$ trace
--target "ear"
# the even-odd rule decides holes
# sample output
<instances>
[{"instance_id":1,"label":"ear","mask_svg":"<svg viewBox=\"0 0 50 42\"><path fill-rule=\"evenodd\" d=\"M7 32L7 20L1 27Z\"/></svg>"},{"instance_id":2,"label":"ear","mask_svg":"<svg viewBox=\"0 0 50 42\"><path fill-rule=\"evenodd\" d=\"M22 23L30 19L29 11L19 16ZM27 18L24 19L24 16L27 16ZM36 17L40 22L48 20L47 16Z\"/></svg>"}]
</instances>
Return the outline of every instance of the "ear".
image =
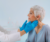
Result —
<instances>
[{"instance_id":1,"label":"ear","mask_svg":"<svg viewBox=\"0 0 50 42\"><path fill-rule=\"evenodd\" d=\"M39 14L37 17L37 20L39 20L40 16Z\"/></svg>"}]
</instances>

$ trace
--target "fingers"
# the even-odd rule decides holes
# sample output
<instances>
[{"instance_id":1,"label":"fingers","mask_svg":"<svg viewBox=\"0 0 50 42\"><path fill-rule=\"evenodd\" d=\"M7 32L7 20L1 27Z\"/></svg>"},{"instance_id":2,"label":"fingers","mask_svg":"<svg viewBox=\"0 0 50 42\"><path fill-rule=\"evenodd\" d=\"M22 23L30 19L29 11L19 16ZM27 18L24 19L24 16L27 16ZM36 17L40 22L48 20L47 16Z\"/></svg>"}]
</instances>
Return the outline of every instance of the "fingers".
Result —
<instances>
[{"instance_id":1,"label":"fingers","mask_svg":"<svg viewBox=\"0 0 50 42\"><path fill-rule=\"evenodd\" d=\"M26 19L25 24L27 21Z\"/></svg>"},{"instance_id":2,"label":"fingers","mask_svg":"<svg viewBox=\"0 0 50 42\"><path fill-rule=\"evenodd\" d=\"M38 20L36 20L31 23L38 24Z\"/></svg>"},{"instance_id":3,"label":"fingers","mask_svg":"<svg viewBox=\"0 0 50 42\"><path fill-rule=\"evenodd\" d=\"M27 23L27 19L24 23L25 25Z\"/></svg>"},{"instance_id":4,"label":"fingers","mask_svg":"<svg viewBox=\"0 0 50 42\"><path fill-rule=\"evenodd\" d=\"M27 24L31 24L31 21L27 23Z\"/></svg>"}]
</instances>

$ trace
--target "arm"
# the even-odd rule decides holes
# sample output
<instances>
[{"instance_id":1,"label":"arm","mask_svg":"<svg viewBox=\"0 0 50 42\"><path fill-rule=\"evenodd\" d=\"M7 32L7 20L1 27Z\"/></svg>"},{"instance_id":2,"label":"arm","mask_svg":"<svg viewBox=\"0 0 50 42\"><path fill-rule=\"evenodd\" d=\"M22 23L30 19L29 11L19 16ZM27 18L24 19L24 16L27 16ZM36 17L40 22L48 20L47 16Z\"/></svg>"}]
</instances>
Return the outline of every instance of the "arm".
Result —
<instances>
[{"instance_id":1,"label":"arm","mask_svg":"<svg viewBox=\"0 0 50 42\"><path fill-rule=\"evenodd\" d=\"M36 19L35 21L31 23L31 21L26 24L27 21L26 20L20 29L18 29L18 33L19 31L21 36L25 34L26 33L27 33L33 29L37 26L38 22Z\"/></svg>"},{"instance_id":2,"label":"arm","mask_svg":"<svg viewBox=\"0 0 50 42\"><path fill-rule=\"evenodd\" d=\"M50 28L47 24L46 29L46 42L50 42Z\"/></svg>"},{"instance_id":3,"label":"arm","mask_svg":"<svg viewBox=\"0 0 50 42\"><path fill-rule=\"evenodd\" d=\"M48 31L48 42L50 42L50 27L47 28L49 28Z\"/></svg>"},{"instance_id":4,"label":"arm","mask_svg":"<svg viewBox=\"0 0 50 42\"><path fill-rule=\"evenodd\" d=\"M2 27L0 25L0 31L5 33L6 34L10 32L8 31Z\"/></svg>"},{"instance_id":5,"label":"arm","mask_svg":"<svg viewBox=\"0 0 50 42\"><path fill-rule=\"evenodd\" d=\"M13 33L9 34L4 34L4 33L0 31L0 41L7 42L11 42L15 41L13 42L20 40L20 32Z\"/></svg>"},{"instance_id":6,"label":"arm","mask_svg":"<svg viewBox=\"0 0 50 42\"><path fill-rule=\"evenodd\" d=\"M24 35L26 33L23 29L21 32L19 28L18 31L19 33L20 31L20 36Z\"/></svg>"},{"instance_id":7,"label":"arm","mask_svg":"<svg viewBox=\"0 0 50 42\"><path fill-rule=\"evenodd\" d=\"M0 41L7 42L19 41L21 39L20 36L20 32L17 32L17 29L12 31L8 31L3 28L0 26Z\"/></svg>"},{"instance_id":8,"label":"arm","mask_svg":"<svg viewBox=\"0 0 50 42\"><path fill-rule=\"evenodd\" d=\"M4 34L3 32L0 32L0 41L10 41L13 42L13 41L17 41L20 40L20 36L24 35L25 33L27 33L36 27L38 22L35 21L34 23L31 23L31 22L27 23L27 26L26 23L23 25L20 30L18 29L18 32L17 32L17 29L16 32L15 31L12 31L12 32L10 31L10 33L9 34ZM26 27L25 27L26 24ZM33 25L35 25L33 26ZM31 29L30 29L31 28ZM21 30L21 31L20 31Z\"/></svg>"}]
</instances>

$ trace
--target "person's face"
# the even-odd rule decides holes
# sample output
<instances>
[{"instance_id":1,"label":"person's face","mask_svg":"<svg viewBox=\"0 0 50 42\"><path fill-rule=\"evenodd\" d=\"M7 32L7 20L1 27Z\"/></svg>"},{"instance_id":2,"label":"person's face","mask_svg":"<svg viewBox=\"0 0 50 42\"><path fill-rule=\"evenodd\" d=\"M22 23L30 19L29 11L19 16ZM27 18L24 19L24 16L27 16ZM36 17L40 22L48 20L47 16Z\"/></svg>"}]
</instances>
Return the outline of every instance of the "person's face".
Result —
<instances>
[{"instance_id":1,"label":"person's face","mask_svg":"<svg viewBox=\"0 0 50 42\"><path fill-rule=\"evenodd\" d=\"M39 15L38 17L35 17L34 12L31 8L28 15L28 22L31 21L32 22L39 19Z\"/></svg>"},{"instance_id":2,"label":"person's face","mask_svg":"<svg viewBox=\"0 0 50 42\"><path fill-rule=\"evenodd\" d=\"M30 9L28 16L28 22L31 21L31 22L35 20L36 20L36 18L32 9Z\"/></svg>"}]
</instances>

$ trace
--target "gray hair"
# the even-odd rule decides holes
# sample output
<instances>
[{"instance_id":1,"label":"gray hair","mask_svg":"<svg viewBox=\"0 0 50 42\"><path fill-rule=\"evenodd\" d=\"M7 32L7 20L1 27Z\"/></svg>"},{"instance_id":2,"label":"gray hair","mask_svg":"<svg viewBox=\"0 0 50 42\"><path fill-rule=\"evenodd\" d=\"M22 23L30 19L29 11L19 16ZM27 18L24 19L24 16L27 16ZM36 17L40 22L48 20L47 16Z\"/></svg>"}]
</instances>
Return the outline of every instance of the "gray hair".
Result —
<instances>
[{"instance_id":1,"label":"gray hair","mask_svg":"<svg viewBox=\"0 0 50 42\"><path fill-rule=\"evenodd\" d=\"M39 15L40 15L40 19L38 20L42 21L45 15L45 9L44 11L43 7L36 5L30 8L34 9L33 10L35 15L35 17Z\"/></svg>"}]
</instances>

